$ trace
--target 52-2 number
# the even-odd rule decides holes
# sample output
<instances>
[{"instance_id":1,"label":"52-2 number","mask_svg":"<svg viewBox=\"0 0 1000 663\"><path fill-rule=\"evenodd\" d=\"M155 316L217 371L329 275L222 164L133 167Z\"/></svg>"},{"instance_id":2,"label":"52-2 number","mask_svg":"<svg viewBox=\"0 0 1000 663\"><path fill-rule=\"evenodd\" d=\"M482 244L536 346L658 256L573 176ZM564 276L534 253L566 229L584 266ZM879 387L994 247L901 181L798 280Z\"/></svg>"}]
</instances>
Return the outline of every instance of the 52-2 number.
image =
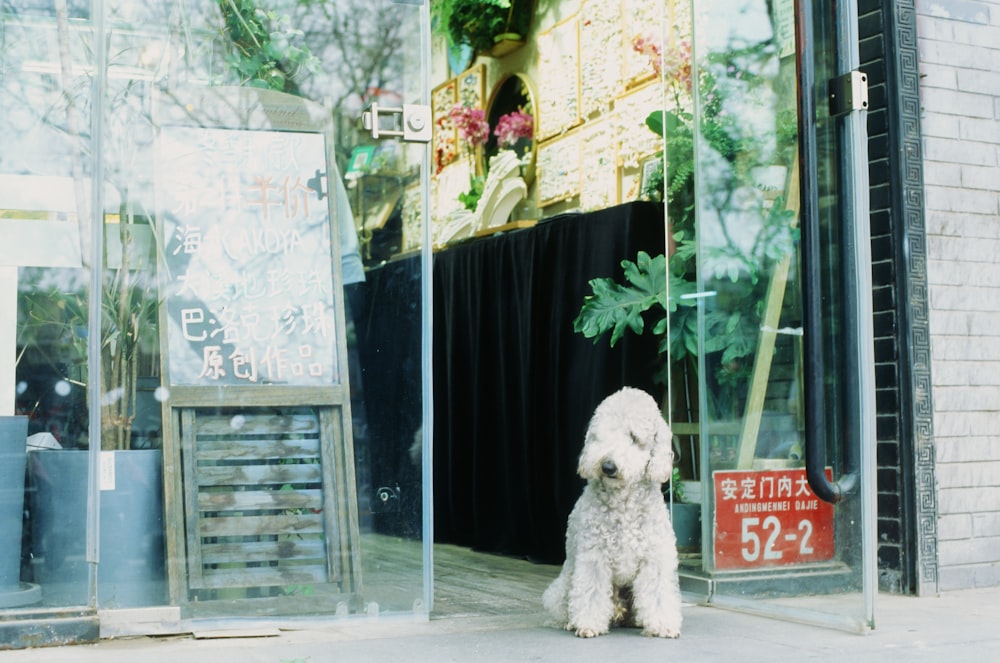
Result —
<instances>
[{"instance_id":1,"label":"52-2 number","mask_svg":"<svg viewBox=\"0 0 1000 663\"><path fill-rule=\"evenodd\" d=\"M812 523L808 520L804 519L799 522L797 528L799 534L793 533L785 534L782 538L781 529L781 524L778 518L774 516L767 516L761 525L760 518L753 517L743 518L741 529L741 553L744 560L748 562L757 562L763 554L763 560L768 561L780 560L783 556L783 551L778 549L778 542L783 538L787 541L799 540L799 555L804 557L811 554L815 551L809 544L813 529ZM762 534L766 537L762 547L761 538Z\"/></svg>"}]
</instances>

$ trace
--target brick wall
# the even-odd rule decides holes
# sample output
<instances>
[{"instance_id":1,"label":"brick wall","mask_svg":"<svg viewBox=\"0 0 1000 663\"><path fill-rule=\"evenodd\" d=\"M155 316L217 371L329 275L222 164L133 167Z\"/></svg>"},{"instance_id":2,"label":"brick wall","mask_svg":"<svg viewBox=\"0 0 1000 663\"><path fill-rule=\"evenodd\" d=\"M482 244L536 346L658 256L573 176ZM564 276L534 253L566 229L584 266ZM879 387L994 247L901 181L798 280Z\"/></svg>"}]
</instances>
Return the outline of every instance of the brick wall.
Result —
<instances>
[{"instance_id":1,"label":"brick wall","mask_svg":"<svg viewBox=\"0 0 1000 663\"><path fill-rule=\"evenodd\" d=\"M942 590L1000 584L1000 0L916 0L920 68L929 295L939 520L939 583Z\"/></svg>"}]
</instances>

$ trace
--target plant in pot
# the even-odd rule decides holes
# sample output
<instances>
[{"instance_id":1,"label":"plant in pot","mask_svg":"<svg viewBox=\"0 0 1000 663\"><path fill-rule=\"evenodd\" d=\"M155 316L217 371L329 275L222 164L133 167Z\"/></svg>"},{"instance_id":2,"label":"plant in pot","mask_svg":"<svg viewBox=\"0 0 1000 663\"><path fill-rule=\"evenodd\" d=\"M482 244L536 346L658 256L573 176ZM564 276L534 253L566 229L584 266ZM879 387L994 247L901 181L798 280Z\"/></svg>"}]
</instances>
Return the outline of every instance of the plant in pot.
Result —
<instances>
[{"instance_id":1,"label":"plant in pot","mask_svg":"<svg viewBox=\"0 0 1000 663\"><path fill-rule=\"evenodd\" d=\"M0 609L24 606L37 602L40 598L40 589L36 584L21 582L21 563L25 466L26 459L27 417L20 415L0 415L0 531L4 532L3 541L0 541Z\"/></svg>"},{"instance_id":2,"label":"plant in pot","mask_svg":"<svg viewBox=\"0 0 1000 663\"><path fill-rule=\"evenodd\" d=\"M474 53L481 53L497 56L503 55L523 44L529 30L533 14L533 0L432 0L431 5L432 26L437 33L444 36L450 49L468 47Z\"/></svg>"},{"instance_id":3,"label":"plant in pot","mask_svg":"<svg viewBox=\"0 0 1000 663\"><path fill-rule=\"evenodd\" d=\"M689 496L678 467L674 467L669 487L664 490L671 512L671 519L677 542L678 550L683 553L696 553L700 551L701 535L701 505L699 499L693 495Z\"/></svg>"},{"instance_id":4,"label":"plant in pot","mask_svg":"<svg viewBox=\"0 0 1000 663\"><path fill-rule=\"evenodd\" d=\"M162 498L162 460L158 437L159 405L150 402L154 392L140 388L143 379L155 379L157 344L155 271L153 267L153 232L148 213L144 215L129 187L148 155L137 145L149 145L148 136L134 136L149 126L143 104L150 90L142 82L124 81L109 97L109 120L114 138L106 145L109 207L116 211L104 213L104 260L101 289L88 292L86 269L23 269L18 306L19 379L28 384L35 382L61 396L60 401L22 398L20 408L31 416L33 432L50 433L58 444L29 452L31 552L34 580L43 586L43 600L49 605L73 605L87 603L86 525L90 448L95 441L89 436L90 413L100 413L100 547L98 599L103 608L161 603L165 597ZM99 375L88 372L89 339L99 332ZM100 329L89 329L90 298L100 297ZM94 408L88 384L99 379L100 402ZM139 420L148 422L138 430Z\"/></svg>"},{"instance_id":5,"label":"plant in pot","mask_svg":"<svg viewBox=\"0 0 1000 663\"><path fill-rule=\"evenodd\" d=\"M162 458L157 437L159 408L149 392L138 387L143 375L152 375L155 352L157 300L153 274L149 269L150 242L151 230L145 219L137 219L124 204L117 223L106 223L108 253L118 264L105 270L101 299L101 456L99 601L102 608L157 604L165 599L162 498ZM29 452L33 578L42 585L46 604L71 605L86 602L85 540L89 453L87 435L87 298L81 282L68 290L65 283L42 281L23 291L19 308L25 318L19 329L26 374L47 372L55 376L79 417L76 427L52 426L53 409L38 406L29 414L57 433L62 449L37 449ZM136 433L137 419L148 421Z\"/></svg>"},{"instance_id":6,"label":"plant in pot","mask_svg":"<svg viewBox=\"0 0 1000 663\"><path fill-rule=\"evenodd\" d=\"M490 127L486 120L485 111L481 109L468 107L457 103L448 113L456 127L467 157L469 161L470 183L469 191L460 193L458 198L466 210L474 212L483 193L486 177L478 170L481 159L477 157L489 137Z\"/></svg>"}]
</instances>

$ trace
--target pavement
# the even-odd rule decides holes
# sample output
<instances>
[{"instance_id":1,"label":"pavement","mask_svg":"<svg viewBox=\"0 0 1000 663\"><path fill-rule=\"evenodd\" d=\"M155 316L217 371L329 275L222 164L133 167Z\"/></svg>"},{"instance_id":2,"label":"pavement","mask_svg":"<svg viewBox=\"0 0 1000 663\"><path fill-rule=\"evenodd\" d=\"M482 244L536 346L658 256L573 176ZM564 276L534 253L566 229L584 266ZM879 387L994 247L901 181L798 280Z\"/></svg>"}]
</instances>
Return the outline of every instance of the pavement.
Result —
<instances>
[{"instance_id":1,"label":"pavement","mask_svg":"<svg viewBox=\"0 0 1000 663\"><path fill-rule=\"evenodd\" d=\"M384 617L307 624L293 630L253 627L197 637L190 635L107 639L95 644L0 652L1 663L126 663L349 663L355 661L373 663L573 661L579 663L632 660L651 661L767 661L838 660L856 663L871 661L905 661L992 662L1000 652L1000 587L942 593L938 596L922 598L880 594L876 604L876 629L865 635L783 621L710 606L685 603L683 636L676 640L649 639L633 629L618 629L605 636L586 641L549 625L541 611L495 616L460 616L413 621Z\"/></svg>"}]
</instances>

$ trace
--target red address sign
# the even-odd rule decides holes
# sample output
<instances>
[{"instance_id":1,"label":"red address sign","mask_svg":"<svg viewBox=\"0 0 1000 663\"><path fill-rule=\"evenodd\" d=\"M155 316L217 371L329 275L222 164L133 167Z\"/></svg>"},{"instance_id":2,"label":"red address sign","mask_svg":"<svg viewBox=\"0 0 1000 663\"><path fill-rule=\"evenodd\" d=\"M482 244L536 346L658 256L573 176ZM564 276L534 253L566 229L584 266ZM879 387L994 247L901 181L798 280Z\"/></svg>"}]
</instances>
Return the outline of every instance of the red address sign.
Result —
<instances>
[{"instance_id":1,"label":"red address sign","mask_svg":"<svg viewBox=\"0 0 1000 663\"><path fill-rule=\"evenodd\" d=\"M715 502L714 537L714 557L716 569L753 569L829 561L834 557L834 510L832 505L819 499L809 487L804 468L773 470L718 471L713 474ZM832 471L828 468L827 475L832 478Z\"/></svg>"}]
</instances>

